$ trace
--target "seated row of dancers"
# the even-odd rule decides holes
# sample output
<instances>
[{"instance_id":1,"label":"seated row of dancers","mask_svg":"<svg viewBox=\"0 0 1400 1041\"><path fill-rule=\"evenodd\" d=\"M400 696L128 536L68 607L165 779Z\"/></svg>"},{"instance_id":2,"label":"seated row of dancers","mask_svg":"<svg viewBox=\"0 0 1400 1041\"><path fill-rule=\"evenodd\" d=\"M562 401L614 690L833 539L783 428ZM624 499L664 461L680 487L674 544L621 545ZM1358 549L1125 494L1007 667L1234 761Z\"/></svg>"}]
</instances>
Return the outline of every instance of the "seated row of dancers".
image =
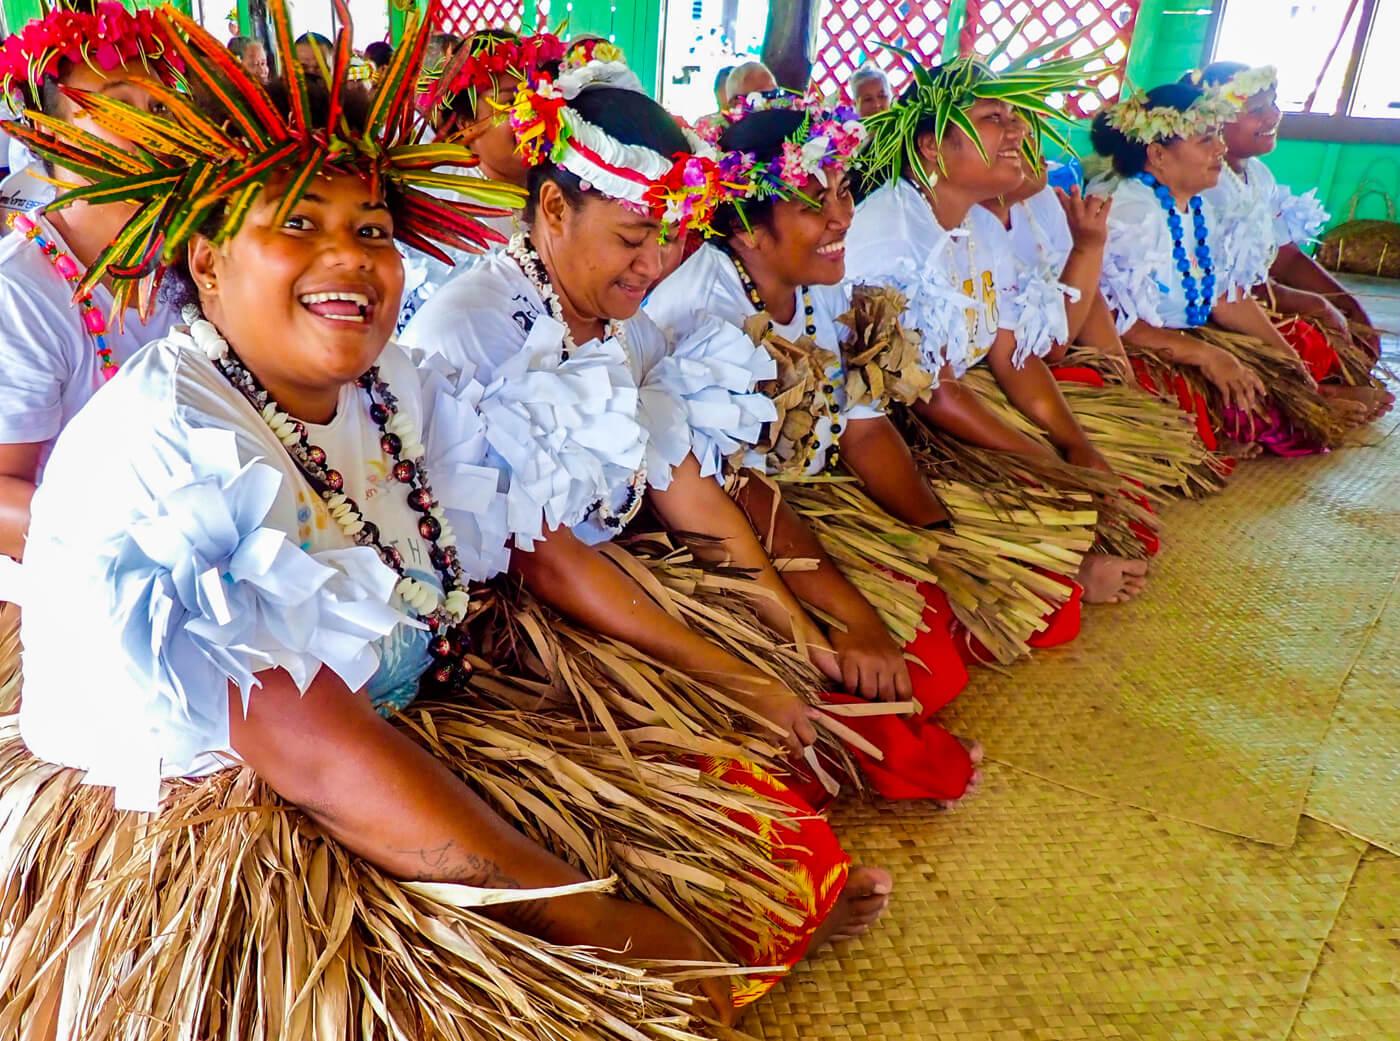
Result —
<instances>
[{"instance_id":1,"label":"seated row of dancers","mask_svg":"<svg viewBox=\"0 0 1400 1041\"><path fill-rule=\"evenodd\" d=\"M7 714L0 737L0 1033L37 1038L692 1039L725 1026L805 956L871 928L891 904L890 873L851 861L820 811L842 788L951 805L976 789L980 748L935 719L976 673L1076 639L1085 603L1116 604L1147 593L1163 501L1219 491L1240 457L1326 451L1388 406L1368 317L1302 250L1324 217L1262 166L1278 122L1272 71L1220 65L1103 109L1092 136L1113 172L1086 188L1047 186L1058 134L1047 99L1082 86L1092 73L1074 59L1026 60L997 73L972 57L917 70L905 93L863 121L845 104L775 90L744 95L696 133L649 98L614 47L478 33L435 78L421 67L433 16L416 18L371 92L347 91L348 34L313 77L296 60L285 0L270 0L278 78L266 88L179 9L52 11L0 48L5 78L28 108L7 130L41 157L58 199L12 221L0 249L0 594L20 607L19 638L5 634Z\"/></svg>"}]
</instances>

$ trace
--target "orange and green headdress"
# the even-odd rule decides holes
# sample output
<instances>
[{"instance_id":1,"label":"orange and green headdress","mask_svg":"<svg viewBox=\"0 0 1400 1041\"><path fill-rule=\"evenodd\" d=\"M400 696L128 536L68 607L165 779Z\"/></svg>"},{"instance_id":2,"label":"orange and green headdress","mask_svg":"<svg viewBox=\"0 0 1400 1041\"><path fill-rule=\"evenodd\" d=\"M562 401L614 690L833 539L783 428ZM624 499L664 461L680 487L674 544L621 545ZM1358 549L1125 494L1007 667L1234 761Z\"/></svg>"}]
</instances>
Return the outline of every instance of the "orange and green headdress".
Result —
<instances>
[{"instance_id":1,"label":"orange and green headdress","mask_svg":"<svg viewBox=\"0 0 1400 1041\"><path fill-rule=\"evenodd\" d=\"M94 122L135 146L125 150L63 121L28 112L32 126L13 122L4 129L43 157L88 182L61 195L48 209L60 209L81 201L97 204L126 203L135 207L134 217L88 269L78 293L111 275L118 309L123 308L140 285L143 312L149 312L160 277L196 233L207 230L218 243L234 235L262 190L275 181L286 186L273 221L280 224L321 173L356 173L381 194L393 215L396 238L444 262L452 262L441 246L475 253L501 238L478 220L524 203L521 189L464 174L478 159L463 146L423 142L425 125L413 102L433 11L421 18L410 10L402 42L369 99L364 117L351 120L341 102L352 59L350 16L344 0L334 0L341 28L330 71L328 111L318 119L305 73L297 60L286 0L269 0L275 59L288 102L280 106L223 45L188 16L168 5L154 14L193 94L180 93L154 81L144 85L165 110L155 115L103 95L69 90L68 95ZM432 193L442 189L468 201L445 200Z\"/></svg>"},{"instance_id":2,"label":"orange and green headdress","mask_svg":"<svg viewBox=\"0 0 1400 1041\"><path fill-rule=\"evenodd\" d=\"M103 0L88 10L76 10L58 5L0 43L0 90L8 97L18 93L29 107L38 107L43 82L60 77L64 64L85 63L104 73L123 65L138 64L167 83L173 82L183 65L172 51L164 27L150 10L129 11L116 0Z\"/></svg>"}]
</instances>

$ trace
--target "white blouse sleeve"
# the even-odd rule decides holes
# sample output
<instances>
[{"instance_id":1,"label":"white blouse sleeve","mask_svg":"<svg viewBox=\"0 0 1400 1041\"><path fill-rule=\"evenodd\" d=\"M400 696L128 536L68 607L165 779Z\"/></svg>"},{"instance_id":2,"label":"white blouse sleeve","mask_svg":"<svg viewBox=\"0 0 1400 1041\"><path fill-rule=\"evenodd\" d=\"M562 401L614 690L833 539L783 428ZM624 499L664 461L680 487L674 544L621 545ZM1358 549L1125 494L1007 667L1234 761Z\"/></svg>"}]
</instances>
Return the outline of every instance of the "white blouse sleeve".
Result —
<instances>
[{"instance_id":1,"label":"white blouse sleeve","mask_svg":"<svg viewBox=\"0 0 1400 1041\"><path fill-rule=\"evenodd\" d=\"M1274 223L1267 202L1262 203L1251 190L1213 193L1204 201L1212 260L1216 270L1217 288L1229 301L1238 299L1266 280L1277 252Z\"/></svg>"},{"instance_id":2,"label":"white blouse sleeve","mask_svg":"<svg viewBox=\"0 0 1400 1041\"><path fill-rule=\"evenodd\" d=\"M250 456L236 432L188 412L139 425L128 422L132 407L164 404L121 394L115 383L69 425L35 498L24 566L13 565L2 596L23 602L26 684L20 731L36 755L87 771L88 783L114 786L119 808L157 809L160 779L176 765L228 750L228 692L238 688L245 707L262 671L283 668L303 693L324 665L355 691L366 685L380 663L375 644L400 624L418 625L390 606L398 576L368 546L308 553L268 519L285 481L279 470ZM89 460L103 457L102 475L95 475ZM73 634L80 634L81 654L73 654Z\"/></svg>"},{"instance_id":3,"label":"white blouse sleeve","mask_svg":"<svg viewBox=\"0 0 1400 1041\"><path fill-rule=\"evenodd\" d=\"M1290 243L1300 246L1315 240L1329 221L1330 215L1317 197L1315 187L1300 195L1281 185L1276 185L1276 207L1275 228L1281 244Z\"/></svg>"},{"instance_id":4,"label":"white blouse sleeve","mask_svg":"<svg viewBox=\"0 0 1400 1041\"><path fill-rule=\"evenodd\" d=\"M760 382L776 378L776 365L765 349L757 346L740 328L712 316L698 314L695 326L673 338L668 351L640 380L640 419L648 434L648 482L662 491L669 487L671 470L690 454L696 455L703 476L722 479L725 458L760 441L764 424L777 420L777 412L770 398L755 389ZM660 335L651 321L641 317L628 323L632 330L644 324Z\"/></svg>"},{"instance_id":5,"label":"white blouse sleeve","mask_svg":"<svg viewBox=\"0 0 1400 1041\"><path fill-rule=\"evenodd\" d=\"M638 394L627 353L615 339L586 344L562 361L563 327L549 317L539 316L521 349L495 369L494 378L484 386L477 407L484 425L491 462L504 472L506 528L516 547L529 551L544 532L581 523L596 503L613 489L625 485L643 464L646 450L646 432L637 420Z\"/></svg>"},{"instance_id":6,"label":"white blouse sleeve","mask_svg":"<svg viewBox=\"0 0 1400 1041\"><path fill-rule=\"evenodd\" d=\"M469 578L482 582L508 569L510 535L507 520L506 476L490 464L485 426L478 408L485 389L474 379L452 370L441 356L428 356L414 350L409 357L418 365L423 396L426 462L433 489L451 524L461 565Z\"/></svg>"},{"instance_id":7,"label":"white blouse sleeve","mask_svg":"<svg viewBox=\"0 0 1400 1041\"><path fill-rule=\"evenodd\" d=\"M1166 292L1159 280L1161 274L1173 271L1170 244L1166 235L1161 208L1152 194L1132 190L1133 182L1121 181L1114 192L1100 283L1107 304L1115 312L1117 331L1124 333L1140 320L1158 328L1166 326L1162 305Z\"/></svg>"}]
</instances>

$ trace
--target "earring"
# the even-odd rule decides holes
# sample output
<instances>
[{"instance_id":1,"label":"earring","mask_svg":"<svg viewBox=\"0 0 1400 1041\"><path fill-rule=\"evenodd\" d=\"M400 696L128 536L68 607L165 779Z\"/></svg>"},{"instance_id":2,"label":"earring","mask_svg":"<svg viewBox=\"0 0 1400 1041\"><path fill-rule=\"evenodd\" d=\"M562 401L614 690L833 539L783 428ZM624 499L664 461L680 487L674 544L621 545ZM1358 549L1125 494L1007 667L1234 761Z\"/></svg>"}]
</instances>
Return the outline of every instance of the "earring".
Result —
<instances>
[{"instance_id":1,"label":"earring","mask_svg":"<svg viewBox=\"0 0 1400 1041\"><path fill-rule=\"evenodd\" d=\"M203 282L203 287L207 290L213 290L215 287L215 283L211 281Z\"/></svg>"}]
</instances>

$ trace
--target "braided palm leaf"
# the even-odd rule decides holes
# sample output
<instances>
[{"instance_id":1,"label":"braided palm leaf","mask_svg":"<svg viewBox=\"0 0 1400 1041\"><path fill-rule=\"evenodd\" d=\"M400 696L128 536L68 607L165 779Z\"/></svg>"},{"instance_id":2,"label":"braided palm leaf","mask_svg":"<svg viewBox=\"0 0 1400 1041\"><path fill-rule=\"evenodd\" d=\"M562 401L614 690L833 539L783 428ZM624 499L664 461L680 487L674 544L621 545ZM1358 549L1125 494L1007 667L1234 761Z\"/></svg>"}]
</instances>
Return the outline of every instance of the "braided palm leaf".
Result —
<instances>
[{"instance_id":1,"label":"braided palm leaf","mask_svg":"<svg viewBox=\"0 0 1400 1041\"><path fill-rule=\"evenodd\" d=\"M322 172L354 173L365 179L391 208L396 238L450 265L451 259L441 246L476 253L501 237L478 220L522 204L524 193L516 187L465 175L479 160L465 147L422 140L426 124L414 107L415 89L436 3L423 16L408 11L404 38L370 99L362 125L353 125L341 104L352 58L352 26L345 0L334 0L341 27L328 77L330 106L322 127L313 115L306 74L297 59L287 0L269 0L275 62L288 100L283 111L219 41L183 12L168 4L156 12L174 53L183 61L185 82L202 103L150 79L142 84L165 111L152 114L102 94L65 91L93 122L135 146L129 152L63 121L28 111L28 123L6 123L5 130L45 158L89 182L62 194L49 208L55 211L81 202L134 204L134 216L87 270L79 295L110 275L118 314L140 286L142 313L148 313L164 270L209 221L217 221L216 244L234 235L262 190L275 180L287 186L272 221L281 222ZM431 193L445 190L458 196L450 201Z\"/></svg>"}]
</instances>

